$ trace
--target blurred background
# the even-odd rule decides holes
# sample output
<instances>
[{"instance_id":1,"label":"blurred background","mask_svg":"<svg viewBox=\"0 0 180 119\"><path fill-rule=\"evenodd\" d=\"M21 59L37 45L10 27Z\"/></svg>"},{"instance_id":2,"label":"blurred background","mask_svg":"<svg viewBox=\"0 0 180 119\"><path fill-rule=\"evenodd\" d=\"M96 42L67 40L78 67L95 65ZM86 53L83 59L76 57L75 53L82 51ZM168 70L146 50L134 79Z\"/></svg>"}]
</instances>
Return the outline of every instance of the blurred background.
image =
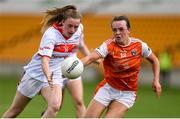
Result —
<instances>
[{"instance_id":1,"label":"blurred background","mask_svg":"<svg viewBox=\"0 0 180 119\"><path fill-rule=\"evenodd\" d=\"M161 66L161 82L163 89L162 95L160 99L157 100L151 88L152 76L151 65L146 61L142 59L142 66L139 78L139 89L137 102L134 106L126 115L126 117L180 117L180 38L180 0L0 0L0 117L11 103L16 90L16 84L21 77L23 70L23 66L29 62L32 56L38 49L41 37L40 29L41 27L41 21L43 17L43 13L48 9L56 7L62 7L69 4L76 5L83 15L83 19L82 22L84 26L85 41L90 49L93 50L104 41L112 36L110 25L111 19L116 15L125 15L129 17L131 22L131 36L139 38L148 44L156 55L158 56ZM83 75L84 87L84 95L86 106L92 97L94 89L99 81L103 79L103 74L102 65L91 65L86 68ZM19 117L40 117L40 113L46 106L43 100L39 95L29 105ZM73 106L71 98L68 93L65 93L64 103L62 109L58 115L58 117L75 117L75 110ZM78 55L82 58L81 54Z\"/></svg>"}]
</instances>

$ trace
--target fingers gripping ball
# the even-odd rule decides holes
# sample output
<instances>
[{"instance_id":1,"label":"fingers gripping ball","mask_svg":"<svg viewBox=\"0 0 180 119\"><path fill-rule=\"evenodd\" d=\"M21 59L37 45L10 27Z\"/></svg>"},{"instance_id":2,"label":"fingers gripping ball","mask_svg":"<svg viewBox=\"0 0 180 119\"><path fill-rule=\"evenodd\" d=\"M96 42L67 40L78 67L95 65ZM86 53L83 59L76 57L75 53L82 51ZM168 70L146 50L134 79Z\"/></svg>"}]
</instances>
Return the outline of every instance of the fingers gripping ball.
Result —
<instances>
[{"instance_id":1,"label":"fingers gripping ball","mask_svg":"<svg viewBox=\"0 0 180 119\"><path fill-rule=\"evenodd\" d=\"M82 73L84 69L84 66L80 59L79 59L76 57L69 57L65 59L62 64L61 70L63 75L68 78L70 79L74 79L80 76Z\"/></svg>"}]
</instances>

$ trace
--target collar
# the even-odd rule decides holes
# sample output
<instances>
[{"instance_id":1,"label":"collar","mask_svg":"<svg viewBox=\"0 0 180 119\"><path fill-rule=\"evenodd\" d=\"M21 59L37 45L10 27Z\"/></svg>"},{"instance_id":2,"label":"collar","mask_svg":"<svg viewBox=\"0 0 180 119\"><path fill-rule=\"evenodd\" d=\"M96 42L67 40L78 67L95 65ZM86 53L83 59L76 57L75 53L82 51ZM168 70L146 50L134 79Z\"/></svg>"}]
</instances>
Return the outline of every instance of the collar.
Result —
<instances>
[{"instance_id":1,"label":"collar","mask_svg":"<svg viewBox=\"0 0 180 119\"><path fill-rule=\"evenodd\" d=\"M129 36L128 41L129 42L125 45L123 45L116 43L116 44L121 47L126 47L130 45L131 43L131 38ZM115 38L114 41L116 42Z\"/></svg>"},{"instance_id":2,"label":"collar","mask_svg":"<svg viewBox=\"0 0 180 119\"><path fill-rule=\"evenodd\" d=\"M67 40L71 37L68 37L62 34L62 30L58 25L57 23L53 23L53 27L61 33L65 40Z\"/></svg>"}]
</instances>

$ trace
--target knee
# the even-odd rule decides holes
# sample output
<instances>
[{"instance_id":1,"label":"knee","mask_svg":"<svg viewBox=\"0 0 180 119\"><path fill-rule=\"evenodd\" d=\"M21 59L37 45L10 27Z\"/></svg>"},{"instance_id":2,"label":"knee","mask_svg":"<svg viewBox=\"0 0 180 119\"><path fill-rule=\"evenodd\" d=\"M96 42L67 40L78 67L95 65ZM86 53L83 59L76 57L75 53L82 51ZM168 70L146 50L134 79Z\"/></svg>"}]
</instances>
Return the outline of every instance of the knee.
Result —
<instances>
[{"instance_id":1,"label":"knee","mask_svg":"<svg viewBox=\"0 0 180 119\"><path fill-rule=\"evenodd\" d=\"M75 104L78 106L83 106L84 104L83 100L81 99L75 99Z\"/></svg>"},{"instance_id":2,"label":"knee","mask_svg":"<svg viewBox=\"0 0 180 119\"><path fill-rule=\"evenodd\" d=\"M48 108L50 111L55 113L59 111L60 109L60 104L55 104L48 106Z\"/></svg>"}]
</instances>

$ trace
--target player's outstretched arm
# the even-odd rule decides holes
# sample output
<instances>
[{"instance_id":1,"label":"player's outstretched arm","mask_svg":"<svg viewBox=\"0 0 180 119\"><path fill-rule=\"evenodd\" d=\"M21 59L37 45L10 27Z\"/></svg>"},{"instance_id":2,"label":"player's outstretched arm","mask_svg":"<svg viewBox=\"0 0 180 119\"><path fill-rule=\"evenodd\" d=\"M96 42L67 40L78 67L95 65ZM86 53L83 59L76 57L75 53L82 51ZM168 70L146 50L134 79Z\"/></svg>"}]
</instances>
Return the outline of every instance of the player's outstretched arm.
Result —
<instances>
[{"instance_id":1,"label":"player's outstretched arm","mask_svg":"<svg viewBox=\"0 0 180 119\"><path fill-rule=\"evenodd\" d=\"M102 57L96 52L98 51L93 51L92 53L85 57L80 60L83 62L84 66L88 65L97 60Z\"/></svg>"},{"instance_id":2,"label":"player's outstretched arm","mask_svg":"<svg viewBox=\"0 0 180 119\"><path fill-rule=\"evenodd\" d=\"M154 78L152 83L152 87L153 89L156 93L157 97L160 97L161 91L161 86L159 80L159 76L160 68L158 67L160 67L158 58L153 54L155 53L151 53L149 57L146 58L151 62L153 70Z\"/></svg>"}]
</instances>

